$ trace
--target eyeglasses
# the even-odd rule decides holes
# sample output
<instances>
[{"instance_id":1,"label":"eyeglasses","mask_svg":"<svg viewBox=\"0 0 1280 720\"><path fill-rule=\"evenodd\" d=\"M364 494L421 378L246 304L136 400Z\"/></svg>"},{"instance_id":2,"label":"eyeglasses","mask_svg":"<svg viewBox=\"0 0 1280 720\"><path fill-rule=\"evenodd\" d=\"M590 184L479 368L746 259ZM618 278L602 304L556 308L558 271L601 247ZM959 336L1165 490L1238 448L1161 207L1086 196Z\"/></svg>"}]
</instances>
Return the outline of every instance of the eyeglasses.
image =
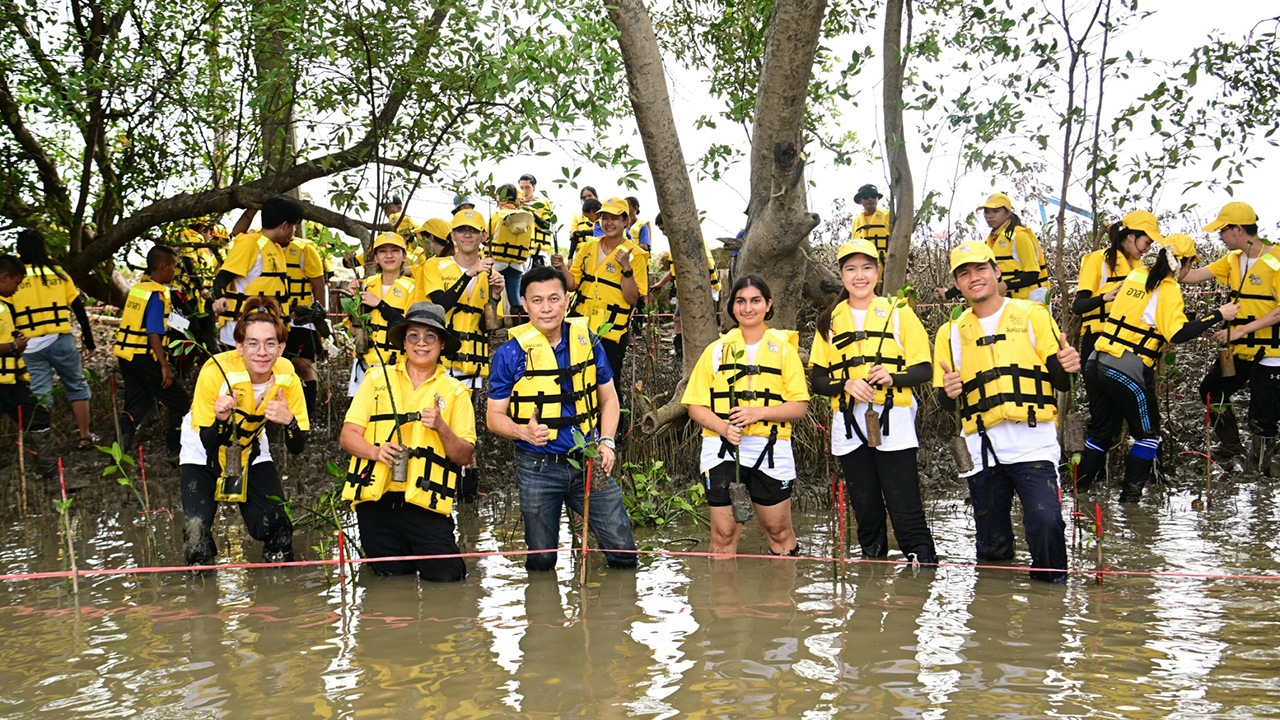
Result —
<instances>
[{"instance_id":1,"label":"eyeglasses","mask_svg":"<svg viewBox=\"0 0 1280 720\"><path fill-rule=\"evenodd\" d=\"M437 334L429 332L415 332L411 331L406 334L405 338L407 345L414 346L420 344L424 344L429 346L437 344L441 338Z\"/></svg>"},{"instance_id":2,"label":"eyeglasses","mask_svg":"<svg viewBox=\"0 0 1280 720\"><path fill-rule=\"evenodd\" d=\"M255 340L250 340L243 343L244 348L251 354L255 354L262 350L268 353L274 353L279 349L280 343L274 340L261 343Z\"/></svg>"}]
</instances>

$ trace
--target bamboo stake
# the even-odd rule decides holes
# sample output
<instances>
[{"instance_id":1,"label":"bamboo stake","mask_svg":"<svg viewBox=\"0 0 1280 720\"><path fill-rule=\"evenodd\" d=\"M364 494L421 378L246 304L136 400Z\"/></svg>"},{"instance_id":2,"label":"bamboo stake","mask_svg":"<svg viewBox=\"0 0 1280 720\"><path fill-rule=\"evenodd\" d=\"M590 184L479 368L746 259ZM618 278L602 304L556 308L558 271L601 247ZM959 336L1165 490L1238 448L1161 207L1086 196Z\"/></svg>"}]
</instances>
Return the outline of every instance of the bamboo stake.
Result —
<instances>
[{"instance_id":1,"label":"bamboo stake","mask_svg":"<svg viewBox=\"0 0 1280 720\"><path fill-rule=\"evenodd\" d=\"M18 435L18 447L20 482L20 516L25 519L27 512L27 480L25 472L25 456L24 433L25 431L23 413L23 409L20 404L17 409Z\"/></svg>"},{"instance_id":2,"label":"bamboo stake","mask_svg":"<svg viewBox=\"0 0 1280 720\"><path fill-rule=\"evenodd\" d=\"M580 582L580 587L585 587L588 567L588 560L589 500L592 482L592 471L594 463L591 458L585 458L586 462L583 510L582 536L581 549L582 554Z\"/></svg>"},{"instance_id":3,"label":"bamboo stake","mask_svg":"<svg viewBox=\"0 0 1280 720\"><path fill-rule=\"evenodd\" d=\"M1096 568L1097 572L1096 579L1096 584L1102 584L1103 580L1102 569L1103 571L1103 553L1102 544L1103 536L1102 513L1100 504L1095 503L1095 519L1096 549L1097 555Z\"/></svg>"},{"instance_id":4,"label":"bamboo stake","mask_svg":"<svg viewBox=\"0 0 1280 720\"><path fill-rule=\"evenodd\" d=\"M67 496L64 469L62 459L59 457L58 464L62 499L64 506L61 512L71 574L72 591L74 595L78 597L78 573L71 532L69 517L66 511Z\"/></svg>"}]
</instances>

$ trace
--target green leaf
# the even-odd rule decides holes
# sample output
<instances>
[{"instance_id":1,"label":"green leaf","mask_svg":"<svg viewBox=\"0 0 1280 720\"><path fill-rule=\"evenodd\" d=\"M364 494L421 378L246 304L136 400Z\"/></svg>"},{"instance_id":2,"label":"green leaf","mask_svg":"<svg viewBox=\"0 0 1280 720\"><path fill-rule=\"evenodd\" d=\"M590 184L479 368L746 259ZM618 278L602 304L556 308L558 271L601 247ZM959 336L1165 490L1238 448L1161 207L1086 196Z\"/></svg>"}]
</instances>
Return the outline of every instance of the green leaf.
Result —
<instances>
[{"instance_id":1,"label":"green leaf","mask_svg":"<svg viewBox=\"0 0 1280 720\"><path fill-rule=\"evenodd\" d=\"M105 467L102 473L102 477L107 477L119 471L119 467L114 465Z\"/></svg>"}]
</instances>

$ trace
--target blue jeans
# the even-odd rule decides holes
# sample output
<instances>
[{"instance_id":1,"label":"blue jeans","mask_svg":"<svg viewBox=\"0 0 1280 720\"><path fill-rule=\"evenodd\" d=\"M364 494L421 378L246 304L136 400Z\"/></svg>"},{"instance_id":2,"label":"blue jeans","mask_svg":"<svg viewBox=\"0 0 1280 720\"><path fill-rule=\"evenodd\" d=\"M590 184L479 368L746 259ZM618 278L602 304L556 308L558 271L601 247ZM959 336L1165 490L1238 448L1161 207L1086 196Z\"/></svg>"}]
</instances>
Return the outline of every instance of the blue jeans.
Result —
<instances>
[{"instance_id":1,"label":"blue jeans","mask_svg":"<svg viewBox=\"0 0 1280 720\"><path fill-rule=\"evenodd\" d=\"M1039 461L994 465L967 478L972 499L976 529L977 560L1008 560L1014 557L1014 542L1011 518L1012 498L1016 491L1023 507L1025 535L1032 559L1031 579L1065 583L1067 563L1064 522L1058 492L1058 474L1055 466L1050 462ZM1037 571L1033 568L1052 569L1056 572Z\"/></svg>"},{"instance_id":2,"label":"blue jeans","mask_svg":"<svg viewBox=\"0 0 1280 720\"><path fill-rule=\"evenodd\" d=\"M557 456L516 449L515 454L517 483L525 529L525 541L529 550L553 550L558 548L562 506L566 504L575 512L582 514L585 484L583 473ZM589 526L605 556L609 567L634 568L637 564L636 547L630 522L623 505L621 489L611 477L593 477ZM548 571L556 566L557 552L527 554L525 568L530 571ZM624 550L633 552L613 553L608 550Z\"/></svg>"},{"instance_id":3,"label":"blue jeans","mask_svg":"<svg viewBox=\"0 0 1280 720\"><path fill-rule=\"evenodd\" d=\"M23 359L30 376L30 389L37 399L45 404L50 404L46 398L53 392L53 371L56 370L65 391L67 399L73 401L91 399L91 392L86 380L79 351L71 334L67 333L59 335L57 340L47 347L35 352L24 352Z\"/></svg>"},{"instance_id":4,"label":"blue jeans","mask_svg":"<svg viewBox=\"0 0 1280 720\"><path fill-rule=\"evenodd\" d=\"M522 312L520 284L523 273L520 267L509 267L501 270L500 273L504 279L505 283L505 292L509 308L508 314L513 315L517 315Z\"/></svg>"}]
</instances>

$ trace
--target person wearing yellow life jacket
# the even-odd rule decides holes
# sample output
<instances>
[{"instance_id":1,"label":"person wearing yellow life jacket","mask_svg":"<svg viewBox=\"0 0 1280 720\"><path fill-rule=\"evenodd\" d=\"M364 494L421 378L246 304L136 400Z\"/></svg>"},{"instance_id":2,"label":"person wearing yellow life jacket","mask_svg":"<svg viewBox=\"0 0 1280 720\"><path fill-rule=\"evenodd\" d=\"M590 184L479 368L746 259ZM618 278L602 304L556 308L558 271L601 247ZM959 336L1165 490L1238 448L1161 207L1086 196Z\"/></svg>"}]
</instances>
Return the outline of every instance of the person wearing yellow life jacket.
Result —
<instances>
[{"instance_id":1,"label":"person wearing yellow life jacket","mask_svg":"<svg viewBox=\"0 0 1280 720\"><path fill-rule=\"evenodd\" d=\"M652 237L650 223L639 219L640 206L638 198L631 196L625 198L628 205L630 224L627 229L627 237L632 241L644 249L646 253L650 252Z\"/></svg>"},{"instance_id":2,"label":"person wearing yellow life jacket","mask_svg":"<svg viewBox=\"0 0 1280 720\"><path fill-rule=\"evenodd\" d=\"M570 244L567 257L574 257L580 244L593 237L597 236L599 213L601 206L600 200L592 195L582 200L582 212L574 216L570 238ZM586 191L593 188L584 188L583 195L587 195Z\"/></svg>"},{"instance_id":3,"label":"person wearing yellow life jacket","mask_svg":"<svg viewBox=\"0 0 1280 720\"><path fill-rule=\"evenodd\" d=\"M34 457L26 462L38 470L41 477L50 482L50 488L57 480L57 462L50 435L49 411L30 391L23 353L28 341L23 333L15 329L11 306L0 299L0 411L22 425L24 449L32 452ZM26 268L16 256L0 254L0 298L11 296L26 277ZM67 490L78 490L89 485L82 473L74 473L67 480Z\"/></svg>"},{"instance_id":4,"label":"person wearing yellow life jacket","mask_svg":"<svg viewBox=\"0 0 1280 720\"><path fill-rule=\"evenodd\" d=\"M417 228L415 221L404 213L403 200L398 196L394 196L381 205L388 219L388 224L392 226L392 231L404 235L411 235Z\"/></svg>"},{"instance_id":5,"label":"person wearing yellow life jacket","mask_svg":"<svg viewBox=\"0 0 1280 720\"><path fill-rule=\"evenodd\" d=\"M262 558L265 563L293 561L292 525L281 499L285 497L268 440L268 423L282 427L285 447L294 455L304 450L310 425L301 384L290 362L282 357L287 331L275 298L255 296L244 301L234 332L235 349L213 355L203 366L196 381L191 410L183 421L179 461L184 515L184 557L187 565L212 564L218 552L212 532L218 502L237 502L249 535L263 543ZM233 461L228 471L228 453Z\"/></svg>"},{"instance_id":6,"label":"person wearing yellow life jacket","mask_svg":"<svg viewBox=\"0 0 1280 720\"><path fill-rule=\"evenodd\" d=\"M284 250L289 298L284 308L290 327L284 356L291 361L303 385L309 415L315 415L318 393L318 382L313 363L324 357L323 342L319 328L328 329L327 322L328 291L324 264L317 245L309 238L295 236Z\"/></svg>"},{"instance_id":7,"label":"person wearing yellow life jacket","mask_svg":"<svg viewBox=\"0 0 1280 720\"><path fill-rule=\"evenodd\" d=\"M727 310L735 326L702 352L680 402L687 407L689 417L703 427L700 465L711 516L711 553L735 554L742 531L731 509L730 484L739 479L749 492L760 527L766 535L770 554L795 556L801 554L791 520L791 497L797 475L791 440L792 424L806 415L809 397L795 332L772 329L765 323L773 314L773 303L767 283L757 275L745 275L735 282L727 299Z\"/></svg>"},{"instance_id":8,"label":"person wearing yellow life jacket","mask_svg":"<svg viewBox=\"0 0 1280 720\"><path fill-rule=\"evenodd\" d=\"M1081 260L1077 290L1072 306L1072 313L1081 316L1081 336L1079 349L1081 357L1087 360L1092 353L1098 335L1103 328L1121 284L1131 271L1139 267L1141 257L1146 254L1153 241L1146 233L1128 233L1120 232L1125 226L1113 224L1111 228L1117 232L1108 231L1108 247L1086 254Z\"/></svg>"},{"instance_id":9,"label":"person wearing yellow life jacket","mask_svg":"<svg viewBox=\"0 0 1280 720\"><path fill-rule=\"evenodd\" d=\"M523 270L532 250L532 240L535 228L535 216L533 212L520 206L520 192L515 185L506 184L499 187L496 193L498 208L489 219L488 236L485 247L486 255L495 260L494 268L502 274L506 282L507 302L513 313L521 306L518 291Z\"/></svg>"},{"instance_id":10,"label":"person wearing yellow life jacket","mask_svg":"<svg viewBox=\"0 0 1280 720\"><path fill-rule=\"evenodd\" d=\"M812 392L832 398L831 451L839 460L856 520L858 540L864 557L886 557L888 552L887 513L902 554L922 564L937 564L937 553L922 504L918 475L915 388L929 383L932 375L929 336L911 307L902 298L882 298L875 292L880 280L879 250L870 240L853 240L839 248L837 264L844 288L830 309L818 317L810 359ZM867 411L879 412L879 442L868 438Z\"/></svg>"},{"instance_id":11,"label":"person wearing yellow life jacket","mask_svg":"<svg viewBox=\"0 0 1280 720\"><path fill-rule=\"evenodd\" d=\"M215 342L216 323L210 308L212 297L210 292L221 258L209 245L225 241L226 229L221 226L210 226L205 219L194 219L180 232L178 272L175 276L175 286L182 296L182 313L190 323L192 333L197 340L209 347ZM221 228L222 238L218 238L216 228Z\"/></svg>"},{"instance_id":12,"label":"person wearing yellow life jacket","mask_svg":"<svg viewBox=\"0 0 1280 720\"><path fill-rule=\"evenodd\" d=\"M247 208L238 219L232 232L234 239L227 256L214 279L213 292L213 310L222 323L219 338L220 343L227 347L234 346L235 324L245 301L252 297L273 297L282 308L289 304L288 271L285 250L293 241L296 227L304 221L301 203L286 197L278 196L266 200L262 206L262 231L255 233L247 232L257 210Z\"/></svg>"},{"instance_id":13,"label":"person wearing yellow life jacket","mask_svg":"<svg viewBox=\"0 0 1280 720\"><path fill-rule=\"evenodd\" d=\"M1197 253L1189 237L1179 244L1161 236L1155 216L1146 211L1134 211L1110 226L1109 233L1129 236L1144 235L1153 243L1161 243L1151 268L1139 266L1126 277L1096 342L1096 350L1086 363L1085 380L1091 400L1088 438L1077 469L1077 489L1086 490L1105 472L1106 452L1120 440L1123 421L1134 440L1127 457L1120 503L1138 503L1146 482L1157 462L1161 441L1159 405L1155 389L1155 366L1164 355L1165 346L1194 340L1219 322L1235 318L1239 308L1234 303L1223 305L1209 317L1192 321L1187 318L1178 279L1187 273Z\"/></svg>"},{"instance_id":14,"label":"person wearing yellow life jacket","mask_svg":"<svg viewBox=\"0 0 1280 720\"><path fill-rule=\"evenodd\" d=\"M956 320L943 324L936 335L933 383L944 412L959 410L962 432L976 469L961 475L967 479L974 511L977 560L1009 560L1015 555L1010 512L1014 493L1020 497L1027 543L1032 559L1031 579L1065 583L1067 558L1057 465L1061 459L1056 423L1056 391L1068 391L1071 375L1080 369L1078 352L1069 345L1044 304L1001 296L1001 274L991 248L983 242L964 242L951 251L950 266L954 282L970 305Z\"/></svg>"},{"instance_id":15,"label":"person wearing yellow life jacket","mask_svg":"<svg viewBox=\"0 0 1280 720\"><path fill-rule=\"evenodd\" d=\"M1257 455L1245 452L1231 398L1246 385L1250 385L1249 422L1255 436L1268 437L1276 436L1276 424L1280 416L1280 348L1280 310L1280 248L1258 236L1258 216L1251 206L1242 202L1231 202L1223 206L1216 219L1204 227L1205 232L1216 232L1229 253L1209 265L1191 270L1183 280L1183 284L1194 284L1213 279L1228 288L1231 300L1241 306L1238 316L1229 323L1230 333L1219 331L1213 336L1218 345L1230 347L1235 369L1234 376L1224 376L1219 362L1214 363L1199 384L1198 391L1202 403L1209 406L1211 424L1217 444L1211 449L1215 459L1224 463L1235 456L1246 456L1246 467L1251 470Z\"/></svg>"},{"instance_id":16,"label":"person wearing yellow life jacket","mask_svg":"<svg viewBox=\"0 0 1280 720\"><path fill-rule=\"evenodd\" d=\"M1042 248L1034 233L1022 223L1021 219L1014 213L1009 196L1003 193L994 193L978 208L990 230L986 243L992 250L1001 274L999 289L1001 295L1016 299L1027 299L1041 303L1047 303L1049 281ZM952 300L962 295L958 288L953 287L944 293L945 299Z\"/></svg>"},{"instance_id":17,"label":"person wearing yellow life jacket","mask_svg":"<svg viewBox=\"0 0 1280 720\"><path fill-rule=\"evenodd\" d=\"M853 199L854 204L862 205L862 212L855 214L852 221L852 231L851 236L853 240L865 239L873 243L877 250L881 267L886 262L890 227L890 217L888 209L878 209L878 203L882 196L875 185L865 184L859 188Z\"/></svg>"},{"instance_id":18,"label":"person wearing yellow life jacket","mask_svg":"<svg viewBox=\"0 0 1280 720\"><path fill-rule=\"evenodd\" d=\"M570 292L576 292L576 298L570 309L571 315L586 317L590 328L597 331L607 323L611 327L599 337L615 375L620 378L627 345L631 318L638 302L648 291L648 254L625 234L629 225L629 207L625 201L615 197L602 203L600 222L604 235L582 244L567 271ZM552 266L565 271L564 257L558 254L552 257Z\"/></svg>"},{"instance_id":19,"label":"person wearing yellow life jacket","mask_svg":"<svg viewBox=\"0 0 1280 720\"><path fill-rule=\"evenodd\" d=\"M127 451L132 451L137 428L150 412L157 400L168 408L168 422L166 426L166 446L171 453L179 453L181 419L190 410L190 397L181 383L175 381L165 344L169 315L172 309L168 285L176 273L178 254L172 248L156 245L149 250L146 258L148 279L136 284L131 288L122 311L113 346L113 353L117 359L125 390L123 410L118 417L122 446Z\"/></svg>"},{"instance_id":20,"label":"person wearing yellow life jacket","mask_svg":"<svg viewBox=\"0 0 1280 720\"><path fill-rule=\"evenodd\" d=\"M50 259L44 235L37 230L25 229L18 233L16 244L17 254L26 269L25 277L11 297L1 298L10 304L15 329L28 339L22 356L30 378L30 389L40 403L48 407L52 406L53 372L57 372L70 405L79 433L78 451L92 451L100 441L90 430L89 403L92 393L85 377L82 360L71 334L70 317L74 315L81 331L81 338L87 355L91 357L97 347L80 292L65 271Z\"/></svg>"},{"instance_id":21,"label":"person wearing yellow life jacket","mask_svg":"<svg viewBox=\"0 0 1280 720\"><path fill-rule=\"evenodd\" d=\"M613 373L602 348L581 318L565 318L569 289L563 273L554 267L533 267L522 279L521 295L529 322L509 330L511 338L496 351L491 364L486 413L487 429L501 437L514 440L516 476L527 548L536 551L526 556L525 568L530 571L550 571L556 566L563 505L581 514L584 504L586 462L597 462L602 473L594 473L588 523L610 568L633 568L637 566L636 545L619 486L612 477L616 462L615 435L620 414ZM581 449L592 443L599 453L596 459L584 457Z\"/></svg>"},{"instance_id":22,"label":"person wearing yellow life jacket","mask_svg":"<svg viewBox=\"0 0 1280 720\"><path fill-rule=\"evenodd\" d=\"M419 267L433 259L449 258L454 252L453 242L450 238L451 230L451 221L440 218L432 218L425 221L416 230L418 241L422 248L430 250L431 256L414 265L415 278Z\"/></svg>"},{"instance_id":23,"label":"person wearing yellow life jacket","mask_svg":"<svg viewBox=\"0 0 1280 720\"><path fill-rule=\"evenodd\" d=\"M443 309L431 302L416 302L388 334L388 341L401 349L398 362L367 373L345 417L338 444L352 455L342 496L354 506L365 557L458 555L451 509L459 488L461 469L472 461L476 439L474 414L469 391L442 368L440 358L457 352L461 343L446 329ZM466 578L466 565L460 557L438 559L371 563L376 575L402 575L417 572L423 581L453 582ZM408 464L406 479L396 482L392 467L398 460Z\"/></svg>"},{"instance_id":24,"label":"person wearing yellow life jacket","mask_svg":"<svg viewBox=\"0 0 1280 720\"><path fill-rule=\"evenodd\" d=\"M369 316L367 323L367 347L357 346L347 394L353 398L363 378L370 368L380 365L395 365L399 360L400 348L388 341L387 332L394 323L402 319L406 310L416 297L417 291L412 277L405 276L406 243L400 234L389 232L378 233L373 242L374 260L382 272L351 281L347 292L360 299L360 312Z\"/></svg>"},{"instance_id":25,"label":"person wearing yellow life jacket","mask_svg":"<svg viewBox=\"0 0 1280 720\"><path fill-rule=\"evenodd\" d=\"M553 249L553 236L556 217L553 205L545 195L541 197L536 196L537 177L527 173L520 176L518 183L521 194L520 206L534 213L534 227L531 242L531 255L529 261L532 265L544 265Z\"/></svg>"},{"instance_id":26,"label":"person wearing yellow life jacket","mask_svg":"<svg viewBox=\"0 0 1280 720\"><path fill-rule=\"evenodd\" d=\"M650 287L650 292L655 293L669 282L672 286L671 296L672 300L674 320L673 349L677 359L683 358L682 325L680 308L676 291L676 276L675 265L669 253L666 256L667 269L660 279ZM712 308L713 314L718 310L721 288L720 276L709 248L704 246L712 289ZM655 215L654 224L666 237L661 211Z\"/></svg>"}]
</instances>

